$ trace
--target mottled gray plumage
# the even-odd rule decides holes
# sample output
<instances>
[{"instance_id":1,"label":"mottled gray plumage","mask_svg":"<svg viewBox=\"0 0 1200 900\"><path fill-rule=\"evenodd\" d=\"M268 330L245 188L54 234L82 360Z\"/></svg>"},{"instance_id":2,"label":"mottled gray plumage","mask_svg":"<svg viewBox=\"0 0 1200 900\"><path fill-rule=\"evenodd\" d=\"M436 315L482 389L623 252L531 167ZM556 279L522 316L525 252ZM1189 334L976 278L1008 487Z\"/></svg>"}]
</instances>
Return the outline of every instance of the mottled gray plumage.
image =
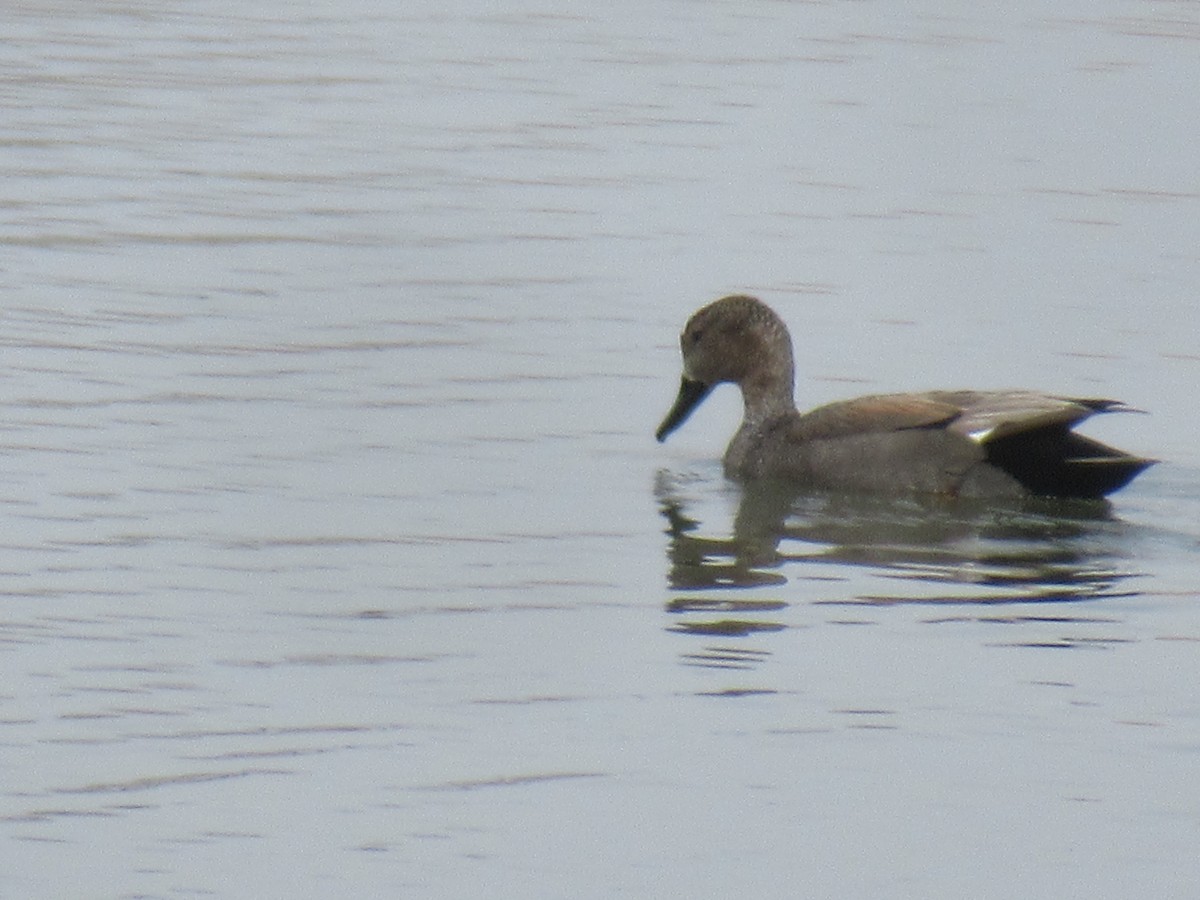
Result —
<instances>
[{"instance_id":1,"label":"mottled gray plumage","mask_svg":"<svg viewBox=\"0 0 1200 900\"><path fill-rule=\"evenodd\" d=\"M1096 499L1120 488L1155 461L1128 454L1073 432L1073 427L1093 414L1128 409L1117 401L1055 397L1027 391L938 391L923 393L874 395L833 403L801 415L794 406L792 341L785 324L768 306L749 296L729 296L706 306L692 316L681 335L684 374L678 398L657 432L659 442L680 425L718 382L738 383L744 399L744 419L725 453L724 468L731 478L783 477L820 487L930 493L982 497L1018 497L1032 494Z\"/></svg>"}]
</instances>

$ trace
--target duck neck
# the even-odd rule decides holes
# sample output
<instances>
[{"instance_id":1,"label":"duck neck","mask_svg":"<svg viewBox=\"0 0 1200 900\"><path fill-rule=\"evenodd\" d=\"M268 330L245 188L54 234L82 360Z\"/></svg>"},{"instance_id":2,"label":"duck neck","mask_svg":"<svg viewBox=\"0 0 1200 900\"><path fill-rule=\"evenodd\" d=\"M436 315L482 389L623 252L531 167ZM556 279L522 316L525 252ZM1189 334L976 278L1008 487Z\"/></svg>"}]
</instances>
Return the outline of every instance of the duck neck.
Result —
<instances>
[{"instance_id":1,"label":"duck neck","mask_svg":"<svg viewBox=\"0 0 1200 900\"><path fill-rule=\"evenodd\" d=\"M790 354L773 366L764 367L762 371L742 381L741 386L744 404L744 424L752 427L780 416L795 412L794 391L794 368Z\"/></svg>"}]
</instances>

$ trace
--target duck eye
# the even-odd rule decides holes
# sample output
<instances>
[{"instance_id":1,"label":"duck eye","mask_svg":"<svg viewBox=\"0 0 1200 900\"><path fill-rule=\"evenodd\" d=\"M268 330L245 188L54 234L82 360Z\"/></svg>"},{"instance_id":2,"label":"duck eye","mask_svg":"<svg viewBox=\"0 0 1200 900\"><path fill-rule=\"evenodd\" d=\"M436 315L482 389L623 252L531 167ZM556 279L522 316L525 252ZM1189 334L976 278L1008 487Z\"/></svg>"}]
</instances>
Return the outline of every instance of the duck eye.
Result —
<instances>
[{"instance_id":1,"label":"duck eye","mask_svg":"<svg viewBox=\"0 0 1200 900\"><path fill-rule=\"evenodd\" d=\"M691 332L689 336L691 343L695 344L699 342L703 334L703 330L698 329Z\"/></svg>"}]
</instances>

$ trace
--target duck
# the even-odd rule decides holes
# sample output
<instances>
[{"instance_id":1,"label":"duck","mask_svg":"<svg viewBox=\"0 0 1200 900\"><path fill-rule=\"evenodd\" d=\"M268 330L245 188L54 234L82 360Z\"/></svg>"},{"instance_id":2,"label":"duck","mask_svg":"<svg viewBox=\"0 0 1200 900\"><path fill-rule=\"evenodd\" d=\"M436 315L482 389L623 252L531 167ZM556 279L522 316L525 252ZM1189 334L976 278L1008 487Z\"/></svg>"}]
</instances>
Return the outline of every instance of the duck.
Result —
<instances>
[{"instance_id":1,"label":"duck","mask_svg":"<svg viewBox=\"0 0 1200 900\"><path fill-rule=\"evenodd\" d=\"M660 443L677 430L718 384L733 383L741 389L744 416L723 457L725 475L738 482L771 477L821 489L914 493L980 498L1050 497L1100 499L1126 485L1156 461L1127 453L1075 432L1074 427L1095 414L1135 410L1116 400L1063 397L1023 390L944 390L870 395L831 403L802 414L794 403L793 341L784 320L769 306L755 297L733 294L706 305L690 316L680 337L683 371L677 398L655 433Z\"/></svg>"}]
</instances>

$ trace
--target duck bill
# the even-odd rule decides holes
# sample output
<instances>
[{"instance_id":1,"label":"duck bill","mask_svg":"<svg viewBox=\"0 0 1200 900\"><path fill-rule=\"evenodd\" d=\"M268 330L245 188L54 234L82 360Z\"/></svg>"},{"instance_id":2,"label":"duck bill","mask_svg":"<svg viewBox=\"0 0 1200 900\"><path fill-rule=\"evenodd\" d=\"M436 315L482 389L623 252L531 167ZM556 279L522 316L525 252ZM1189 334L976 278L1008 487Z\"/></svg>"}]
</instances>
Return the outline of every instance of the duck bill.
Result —
<instances>
[{"instance_id":1,"label":"duck bill","mask_svg":"<svg viewBox=\"0 0 1200 900\"><path fill-rule=\"evenodd\" d=\"M656 431L656 437L659 442L663 442L667 436L679 427L712 390L713 385L689 379L686 376L682 378L679 392L674 404Z\"/></svg>"}]
</instances>

